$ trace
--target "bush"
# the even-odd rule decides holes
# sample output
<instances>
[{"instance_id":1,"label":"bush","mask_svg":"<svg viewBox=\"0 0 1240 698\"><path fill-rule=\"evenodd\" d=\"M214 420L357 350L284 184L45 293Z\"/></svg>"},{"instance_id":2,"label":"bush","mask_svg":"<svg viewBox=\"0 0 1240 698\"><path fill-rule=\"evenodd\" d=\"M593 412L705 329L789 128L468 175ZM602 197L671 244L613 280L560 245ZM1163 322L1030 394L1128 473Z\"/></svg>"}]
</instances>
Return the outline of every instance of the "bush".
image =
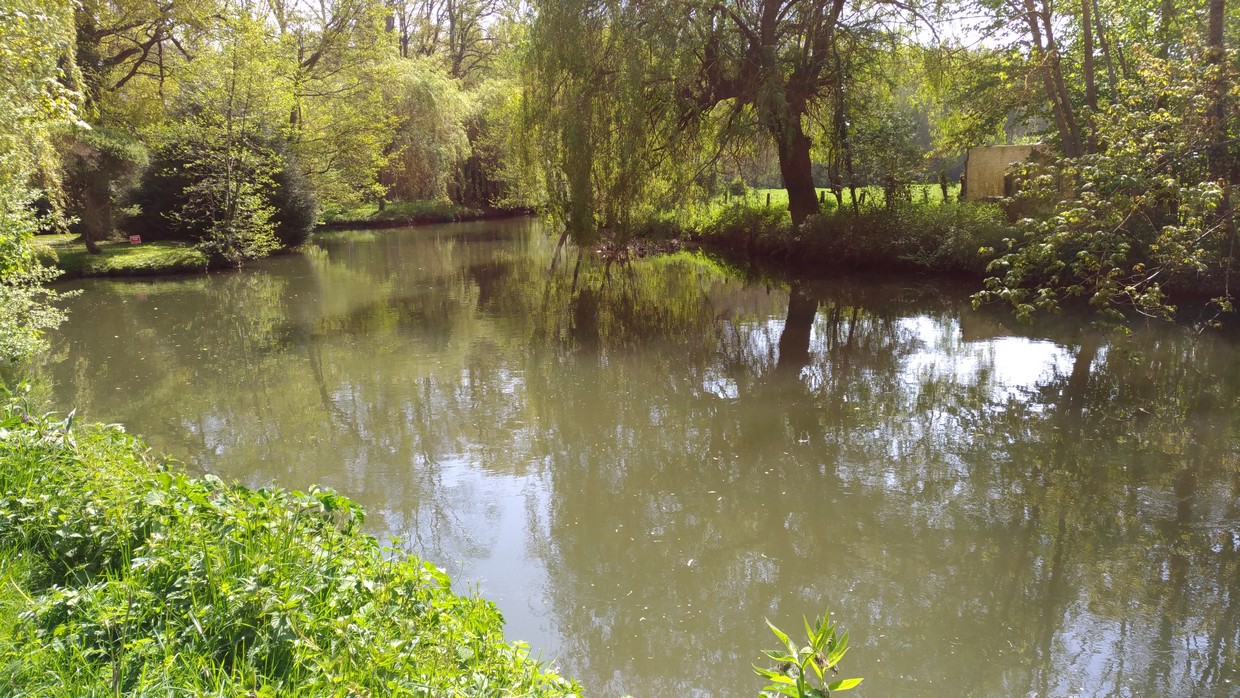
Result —
<instances>
[{"instance_id":1,"label":"bush","mask_svg":"<svg viewBox=\"0 0 1240 698\"><path fill-rule=\"evenodd\" d=\"M130 231L152 238L188 241L199 245L217 261L236 264L245 259L263 256L277 247L291 247L305 242L317 217L316 202L294 160L278 136L252 133L230 144L209 124L194 124L157 150L133 198L142 211L128 222Z\"/></svg>"},{"instance_id":2,"label":"bush","mask_svg":"<svg viewBox=\"0 0 1240 698\"><path fill-rule=\"evenodd\" d=\"M272 177L273 188L266 194L273 208L274 233L282 248L293 248L306 242L314 228L318 215L318 205L309 182L297 164L292 154L279 143L276 150L280 163Z\"/></svg>"}]
</instances>

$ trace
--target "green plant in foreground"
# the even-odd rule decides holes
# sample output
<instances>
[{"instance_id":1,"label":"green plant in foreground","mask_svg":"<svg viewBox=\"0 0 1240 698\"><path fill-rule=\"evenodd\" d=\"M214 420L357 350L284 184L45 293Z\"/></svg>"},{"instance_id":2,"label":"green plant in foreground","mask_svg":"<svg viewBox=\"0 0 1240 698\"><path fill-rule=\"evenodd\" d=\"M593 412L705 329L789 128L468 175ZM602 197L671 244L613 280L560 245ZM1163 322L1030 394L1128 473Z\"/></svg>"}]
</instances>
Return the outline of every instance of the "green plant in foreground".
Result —
<instances>
[{"instance_id":1,"label":"green plant in foreground","mask_svg":"<svg viewBox=\"0 0 1240 698\"><path fill-rule=\"evenodd\" d=\"M362 507L328 490L251 489L210 476L192 477L171 464L154 459L141 441L120 429L31 414L24 392L8 397L0 389L0 696L196 695L201 696L518 696L560 698L577 695L578 688L531 658L525 646L504 641L502 616L494 605L473 595L457 595L442 570L400 551L384 549L364 531Z\"/></svg>"},{"instance_id":2,"label":"green plant in foreground","mask_svg":"<svg viewBox=\"0 0 1240 698\"><path fill-rule=\"evenodd\" d=\"M780 649L764 651L765 655L778 664L774 670L754 666L755 673L771 682L762 692L762 697L788 696L794 698L812 698L830 695L831 691L842 691L850 689L861 683L862 678L850 678L827 682L829 669L832 677L837 671L836 666L848 650L848 633L837 634L837 624L829 621L829 613L825 613L812 627L807 619L803 619L809 644L799 647L782 631L767 620L767 624L784 646Z\"/></svg>"}]
</instances>

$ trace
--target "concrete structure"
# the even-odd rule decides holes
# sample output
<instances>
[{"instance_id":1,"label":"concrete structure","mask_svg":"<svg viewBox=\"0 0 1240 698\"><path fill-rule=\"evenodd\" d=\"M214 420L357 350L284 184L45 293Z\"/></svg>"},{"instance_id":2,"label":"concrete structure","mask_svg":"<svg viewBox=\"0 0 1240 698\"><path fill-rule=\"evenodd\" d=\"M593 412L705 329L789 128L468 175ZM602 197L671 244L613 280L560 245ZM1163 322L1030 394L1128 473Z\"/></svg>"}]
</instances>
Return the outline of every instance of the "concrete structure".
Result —
<instances>
[{"instance_id":1,"label":"concrete structure","mask_svg":"<svg viewBox=\"0 0 1240 698\"><path fill-rule=\"evenodd\" d=\"M1013 193L1011 181L1007 176L1012 165L1028 160L1033 153L1043 148L1043 144L1031 144L1029 145L1004 145L973 147L967 151L964 174L964 187L962 191L962 199L972 201L982 199L1009 196Z\"/></svg>"}]
</instances>

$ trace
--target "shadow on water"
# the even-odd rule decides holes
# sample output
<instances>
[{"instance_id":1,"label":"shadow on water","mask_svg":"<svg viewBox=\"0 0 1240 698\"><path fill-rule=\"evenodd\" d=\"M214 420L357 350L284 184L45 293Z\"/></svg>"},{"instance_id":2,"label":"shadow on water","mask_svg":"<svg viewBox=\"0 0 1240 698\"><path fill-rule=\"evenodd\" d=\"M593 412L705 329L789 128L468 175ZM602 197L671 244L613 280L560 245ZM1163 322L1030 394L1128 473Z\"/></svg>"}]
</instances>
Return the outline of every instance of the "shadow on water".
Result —
<instances>
[{"instance_id":1,"label":"shadow on water","mask_svg":"<svg viewBox=\"0 0 1240 698\"><path fill-rule=\"evenodd\" d=\"M597 695L753 695L758 684L748 668L767 641L763 617L786 628L830 605L854 635L845 669L872 695L1237 695L1240 568L1240 470L1237 453L1240 371L1234 339L1149 328L1117 342L1066 318L1058 326L1018 327L1001 315L972 313L963 290L906 280L741 278L706 257L683 254L606 270L590 263L549 274L552 241L528 220L333 237L305 255L284 257L243 273L161 282L84 282L46 368L62 403L98 420L121 422L194 467L258 484L331 485L367 506L376 535L394 535L500 603L513 638L526 639Z\"/></svg>"}]
</instances>

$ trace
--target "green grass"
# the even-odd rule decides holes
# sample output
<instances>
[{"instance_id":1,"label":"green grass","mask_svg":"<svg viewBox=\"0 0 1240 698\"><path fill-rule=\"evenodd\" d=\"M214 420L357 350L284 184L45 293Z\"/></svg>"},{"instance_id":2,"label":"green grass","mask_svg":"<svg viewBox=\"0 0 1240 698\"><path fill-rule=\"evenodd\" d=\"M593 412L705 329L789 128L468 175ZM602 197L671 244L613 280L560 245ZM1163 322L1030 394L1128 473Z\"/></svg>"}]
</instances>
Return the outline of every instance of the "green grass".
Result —
<instances>
[{"instance_id":1,"label":"green grass","mask_svg":"<svg viewBox=\"0 0 1240 698\"><path fill-rule=\"evenodd\" d=\"M709 245L747 255L799 266L908 269L982 276L994 249L1001 248L1012 229L1001 208L995 204L954 201L960 187L950 187L946 203L937 185L914 185L909 202L887 209L881 188L868 186L855 214L847 191L843 208L837 206L834 196L826 190L821 214L810 218L801 228L792 228L785 190L752 190L744 197L717 198L703 206L680 212L680 216L654 220L645 227L654 235L689 235Z\"/></svg>"},{"instance_id":2,"label":"green grass","mask_svg":"<svg viewBox=\"0 0 1240 698\"><path fill-rule=\"evenodd\" d=\"M479 211L442 200L418 200L416 201L401 201L388 203L382 212L375 203L362 204L350 207L339 207L329 208L321 214L322 222L329 225L362 224L377 222L450 222L476 216Z\"/></svg>"},{"instance_id":3,"label":"green grass","mask_svg":"<svg viewBox=\"0 0 1240 698\"><path fill-rule=\"evenodd\" d=\"M757 188L748 190L740 197L720 195L712 199L708 206L708 211L714 211L723 206L741 204L749 206L765 206L769 193L771 207L786 210L788 206L787 190L780 188ZM939 204L943 202L942 192L938 184L915 184L910 187L911 200L913 204ZM864 193L864 206L883 205L885 200L884 192L881 186L857 187L857 194L860 199ZM838 207L835 197L830 189L817 188L816 193L823 202L824 210L830 211ZM948 184L948 201L954 203L959 193L960 184ZM846 188L843 192L843 203L846 208L851 207L851 194Z\"/></svg>"},{"instance_id":4,"label":"green grass","mask_svg":"<svg viewBox=\"0 0 1240 698\"><path fill-rule=\"evenodd\" d=\"M87 252L84 245L71 235L37 235L35 241L46 250L43 258L63 271L65 277L138 276L201 273L207 269L209 257L197 248L180 243L167 241L144 242L138 245L114 241L100 243L102 254L92 255Z\"/></svg>"},{"instance_id":5,"label":"green grass","mask_svg":"<svg viewBox=\"0 0 1240 698\"><path fill-rule=\"evenodd\" d=\"M363 512L356 504L330 491L252 490L209 477L197 479L153 458L141 442L120 429L28 415L16 401L0 404L0 623L0 695L59 696L114 695L289 696L574 696L578 687L539 667L521 646L504 642L501 616L491 602L452 593L447 576L426 562L386 551L362 531Z\"/></svg>"}]
</instances>

